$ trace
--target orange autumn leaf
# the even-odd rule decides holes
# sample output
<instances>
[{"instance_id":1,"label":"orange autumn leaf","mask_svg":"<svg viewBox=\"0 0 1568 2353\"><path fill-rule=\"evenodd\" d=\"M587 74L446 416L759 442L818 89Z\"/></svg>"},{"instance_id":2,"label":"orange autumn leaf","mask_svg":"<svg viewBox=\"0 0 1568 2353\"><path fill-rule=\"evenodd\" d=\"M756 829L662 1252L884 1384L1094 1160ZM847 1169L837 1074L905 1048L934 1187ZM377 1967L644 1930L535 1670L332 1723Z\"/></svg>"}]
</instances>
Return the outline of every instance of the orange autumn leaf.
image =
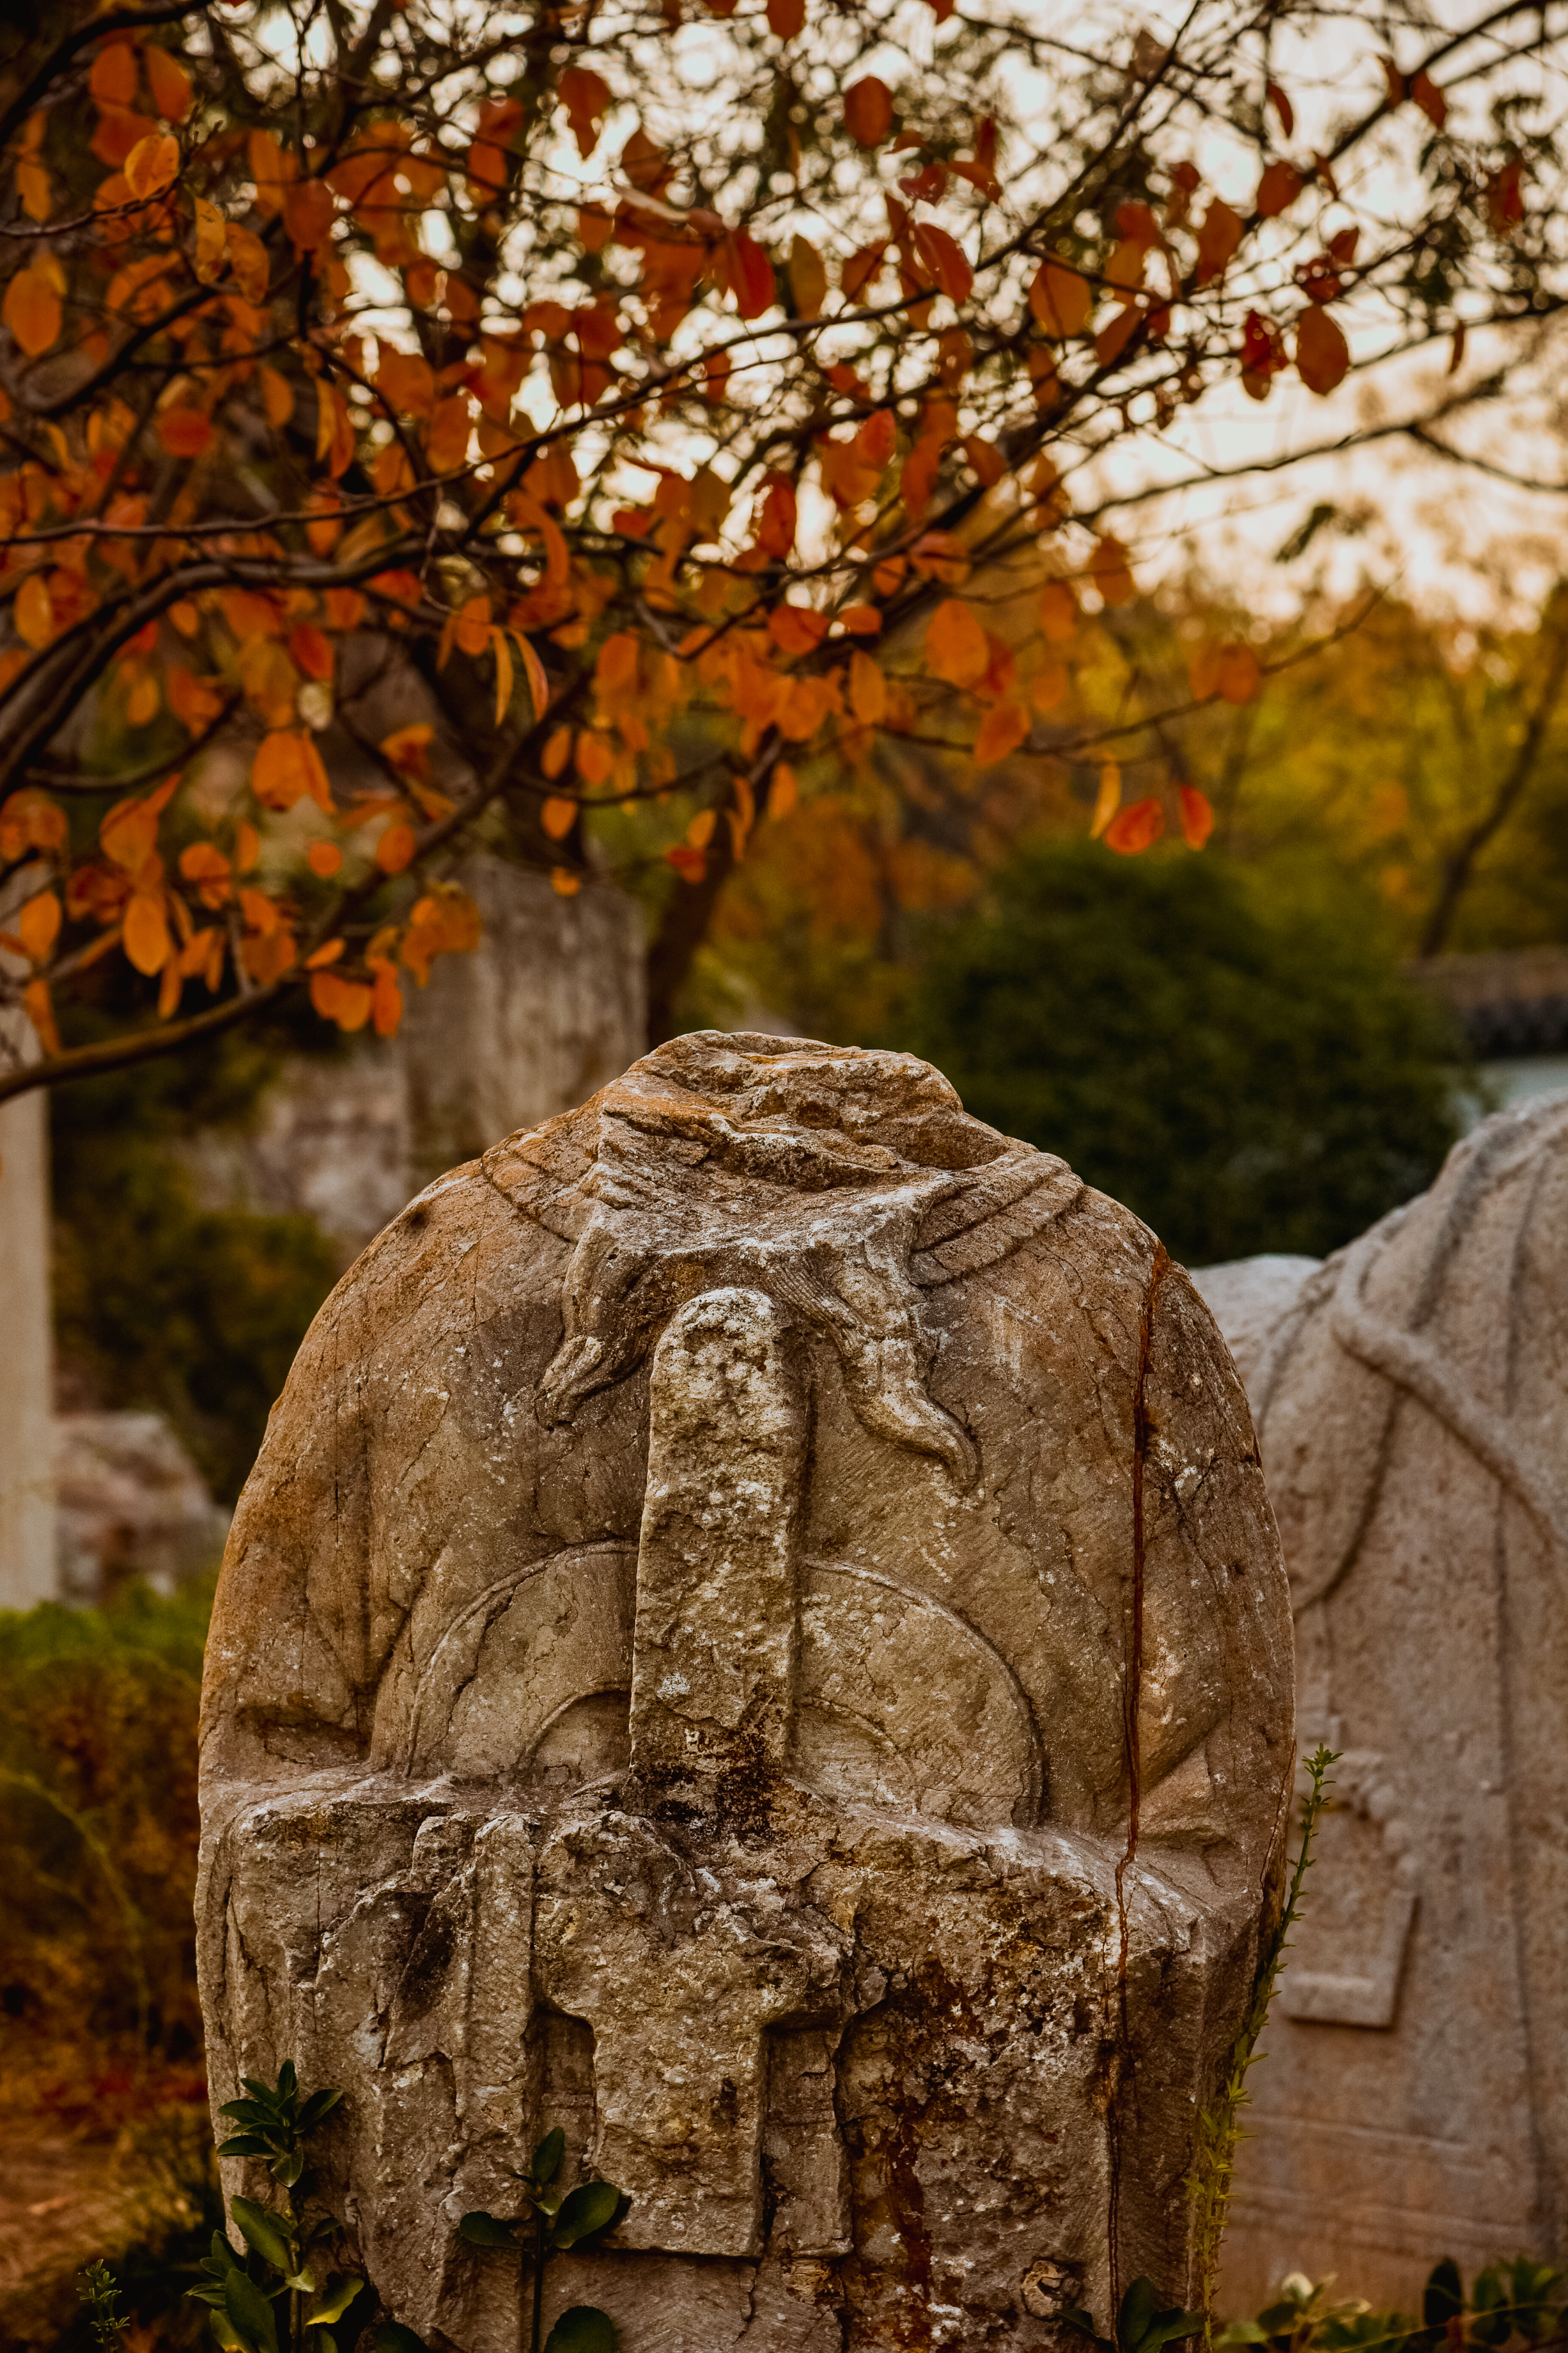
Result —
<instances>
[{"instance_id":1,"label":"orange autumn leaf","mask_svg":"<svg viewBox=\"0 0 1568 2353\"><path fill-rule=\"evenodd\" d=\"M897 420L892 410L884 408L873 412L858 429L854 445L856 454L863 462L879 471L885 468L895 451L897 437Z\"/></svg>"},{"instance_id":2,"label":"orange autumn leaf","mask_svg":"<svg viewBox=\"0 0 1568 2353\"><path fill-rule=\"evenodd\" d=\"M162 706L162 690L157 673L144 664L126 665L124 673L127 682L125 711L128 724L134 729L149 725Z\"/></svg>"},{"instance_id":3,"label":"orange autumn leaf","mask_svg":"<svg viewBox=\"0 0 1568 2353\"><path fill-rule=\"evenodd\" d=\"M136 876L155 847L161 815L179 785L178 775L169 777L153 792L143 797L132 797L113 806L100 825L100 842L106 857L130 875Z\"/></svg>"},{"instance_id":4,"label":"orange autumn leaf","mask_svg":"<svg viewBox=\"0 0 1568 2353\"><path fill-rule=\"evenodd\" d=\"M983 487L991 489L1003 479L1006 471L1006 460L1001 450L994 444L978 436L968 436L962 443L964 455Z\"/></svg>"},{"instance_id":5,"label":"orange autumn leaf","mask_svg":"<svg viewBox=\"0 0 1568 2353\"><path fill-rule=\"evenodd\" d=\"M334 669L334 650L331 639L318 628L310 624L300 624L289 635L288 649L294 664L305 677L319 681L331 681Z\"/></svg>"},{"instance_id":6,"label":"orange autumn leaf","mask_svg":"<svg viewBox=\"0 0 1568 2353\"><path fill-rule=\"evenodd\" d=\"M373 987L373 1025L378 1037L389 1037L396 1033L403 1012L403 998L395 973L388 964L376 968Z\"/></svg>"},{"instance_id":7,"label":"orange autumn leaf","mask_svg":"<svg viewBox=\"0 0 1568 2353\"><path fill-rule=\"evenodd\" d=\"M47 222L53 211L53 195L50 175L47 168L33 158L26 157L16 163L15 176L18 198L27 217L38 224Z\"/></svg>"},{"instance_id":8,"label":"orange autumn leaf","mask_svg":"<svg viewBox=\"0 0 1568 2353\"><path fill-rule=\"evenodd\" d=\"M925 634L924 650L927 668L936 676L959 688L973 687L984 677L992 659L984 628L968 606L959 599L948 598L936 610Z\"/></svg>"},{"instance_id":9,"label":"orange autumn leaf","mask_svg":"<svg viewBox=\"0 0 1568 2353\"><path fill-rule=\"evenodd\" d=\"M331 189L320 179L295 182L283 192L283 214L286 231L297 253L314 251L327 241L336 213Z\"/></svg>"},{"instance_id":10,"label":"orange autumn leaf","mask_svg":"<svg viewBox=\"0 0 1568 2353\"><path fill-rule=\"evenodd\" d=\"M457 613L453 628L454 640L458 649L470 658L476 659L483 653L489 642L491 624L491 603L487 596L469 598Z\"/></svg>"},{"instance_id":11,"label":"orange autumn leaf","mask_svg":"<svg viewBox=\"0 0 1568 2353\"><path fill-rule=\"evenodd\" d=\"M1158 798L1150 796L1120 811L1105 830L1103 838L1108 847L1120 855L1137 855L1147 849L1163 834L1165 824L1163 810Z\"/></svg>"},{"instance_id":12,"label":"orange autumn leaf","mask_svg":"<svg viewBox=\"0 0 1568 2353\"><path fill-rule=\"evenodd\" d=\"M40 650L49 644L55 633L56 622L53 602L47 583L42 575L35 573L26 576L17 592L14 608L16 629L26 646Z\"/></svg>"},{"instance_id":13,"label":"orange autumn leaf","mask_svg":"<svg viewBox=\"0 0 1568 2353\"><path fill-rule=\"evenodd\" d=\"M166 121L182 122L189 112L192 100L192 82L184 68L170 49L155 45L149 45L142 52L143 64L153 101L158 114Z\"/></svg>"},{"instance_id":14,"label":"orange autumn leaf","mask_svg":"<svg viewBox=\"0 0 1568 2353\"><path fill-rule=\"evenodd\" d=\"M313 972L309 985L311 1006L321 1018L331 1019L344 1032L351 1033L364 1027L373 1010L373 991L369 984L350 980L327 968Z\"/></svg>"},{"instance_id":15,"label":"orange autumn leaf","mask_svg":"<svg viewBox=\"0 0 1568 2353\"><path fill-rule=\"evenodd\" d=\"M578 810L576 802L564 797L552 796L545 799L541 811L541 824L547 837L552 840L563 839L576 820Z\"/></svg>"},{"instance_id":16,"label":"orange autumn leaf","mask_svg":"<svg viewBox=\"0 0 1568 2353\"><path fill-rule=\"evenodd\" d=\"M171 664L165 672L165 691L169 706L181 723L192 733L203 733L222 712L225 697L216 682L196 677L185 665Z\"/></svg>"},{"instance_id":17,"label":"orange autumn leaf","mask_svg":"<svg viewBox=\"0 0 1568 2353\"><path fill-rule=\"evenodd\" d=\"M99 105L126 108L133 104L137 90L136 52L128 39L114 41L97 51L89 70L88 87L90 95Z\"/></svg>"},{"instance_id":18,"label":"orange autumn leaf","mask_svg":"<svg viewBox=\"0 0 1568 2353\"><path fill-rule=\"evenodd\" d=\"M388 826L381 835L376 847L376 864L383 873L393 874L404 871L412 861L417 850L417 839L413 827L404 820Z\"/></svg>"},{"instance_id":19,"label":"orange autumn leaf","mask_svg":"<svg viewBox=\"0 0 1568 2353\"><path fill-rule=\"evenodd\" d=\"M872 657L858 649L849 658L848 699L852 714L863 724L876 724L886 717L888 703L887 681L879 666Z\"/></svg>"},{"instance_id":20,"label":"orange autumn leaf","mask_svg":"<svg viewBox=\"0 0 1568 2353\"><path fill-rule=\"evenodd\" d=\"M862 147L876 147L885 142L892 127L893 112L891 94L887 85L877 76L867 76L851 85L845 94L844 121L852 138Z\"/></svg>"},{"instance_id":21,"label":"orange autumn leaf","mask_svg":"<svg viewBox=\"0 0 1568 2353\"><path fill-rule=\"evenodd\" d=\"M1027 736L1031 723L1028 712L1020 702L1003 701L986 712L977 733L973 755L977 766L984 767L993 765L1010 754Z\"/></svg>"},{"instance_id":22,"label":"orange autumn leaf","mask_svg":"<svg viewBox=\"0 0 1568 2353\"><path fill-rule=\"evenodd\" d=\"M226 902L230 890L230 860L215 844L199 842L189 845L181 852L178 869L183 879L195 886L202 904L215 911Z\"/></svg>"},{"instance_id":23,"label":"orange autumn leaf","mask_svg":"<svg viewBox=\"0 0 1568 2353\"><path fill-rule=\"evenodd\" d=\"M61 1043L54 1016L49 988L45 979L37 978L28 983L23 993L23 1001L26 1014L46 1053L53 1057L61 1051Z\"/></svg>"},{"instance_id":24,"label":"orange autumn leaf","mask_svg":"<svg viewBox=\"0 0 1568 2353\"><path fill-rule=\"evenodd\" d=\"M827 634L830 617L811 607L791 605L776 607L768 619L768 632L774 644L788 657L800 657L811 652Z\"/></svg>"},{"instance_id":25,"label":"orange autumn leaf","mask_svg":"<svg viewBox=\"0 0 1568 2353\"><path fill-rule=\"evenodd\" d=\"M139 140L123 161L123 173L131 195L144 201L163 193L176 179L180 165L179 142L170 133L154 132Z\"/></svg>"},{"instance_id":26,"label":"orange autumn leaf","mask_svg":"<svg viewBox=\"0 0 1568 2353\"><path fill-rule=\"evenodd\" d=\"M1137 592L1124 544L1113 536L1106 533L1097 543L1089 561L1089 574L1104 603L1110 607L1132 601Z\"/></svg>"},{"instance_id":27,"label":"orange autumn leaf","mask_svg":"<svg viewBox=\"0 0 1568 2353\"><path fill-rule=\"evenodd\" d=\"M251 304L260 306L267 299L270 271L270 262L267 247L254 232L232 221L226 224L226 237L230 265L242 295Z\"/></svg>"},{"instance_id":28,"label":"orange autumn leaf","mask_svg":"<svg viewBox=\"0 0 1568 2353\"><path fill-rule=\"evenodd\" d=\"M311 844L307 852L307 863L313 873L324 879L331 877L340 871L343 863L342 851L336 843L318 841Z\"/></svg>"},{"instance_id":29,"label":"orange autumn leaf","mask_svg":"<svg viewBox=\"0 0 1568 2353\"><path fill-rule=\"evenodd\" d=\"M163 411L159 417L157 429L160 441L171 456L188 459L202 456L212 445L216 435L210 418L202 411L192 406L177 406Z\"/></svg>"},{"instance_id":30,"label":"orange autumn leaf","mask_svg":"<svg viewBox=\"0 0 1568 2353\"><path fill-rule=\"evenodd\" d=\"M331 788L321 756L310 736L290 730L275 730L264 737L252 765L251 786L257 798L264 807L284 811L307 796L325 810L331 807Z\"/></svg>"},{"instance_id":31,"label":"orange autumn leaf","mask_svg":"<svg viewBox=\"0 0 1568 2353\"><path fill-rule=\"evenodd\" d=\"M1183 832L1188 847L1194 850L1202 849L1212 832L1215 815L1206 797L1195 787L1184 786L1179 790L1178 798Z\"/></svg>"},{"instance_id":32,"label":"orange autumn leaf","mask_svg":"<svg viewBox=\"0 0 1568 2353\"><path fill-rule=\"evenodd\" d=\"M50 889L32 898L23 909L16 925L16 933L28 956L36 965L47 962L60 931L63 913L60 901L56 892Z\"/></svg>"},{"instance_id":33,"label":"orange autumn leaf","mask_svg":"<svg viewBox=\"0 0 1568 2353\"><path fill-rule=\"evenodd\" d=\"M68 823L64 810L45 793L33 786L12 794L0 807L0 857L9 862L18 860L28 848L47 851L64 848L68 837Z\"/></svg>"},{"instance_id":34,"label":"orange autumn leaf","mask_svg":"<svg viewBox=\"0 0 1568 2353\"><path fill-rule=\"evenodd\" d=\"M591 789L604 783L609 776L614 761L614 754L607 739L602 734L584 729L576 738L574 763L579 777Z\"/></svg>"},{"instance_id":35,"label":"orange autumn leaf","mask_svg":"<svg viewBox=\"0 0 1568 2353\"><path fill-rule=\"evenodd\" d=\"M1029 699L1035 710L1042 715L1047 714L1058 707L1067 695L1069 681L1066 666L1053 655L1047 653L1042 659L1039 667L1028 683Z\"/></svg>"},{"instance_id":36,"label":"orange autumn leaf","mask_svg":"<svg viewBox=\"0 0 1568 2353\"><path fill-rule=\"evenodd\" d=\"M1093 294L1087 281L1079 272L1055 261L1043 262L1029 288L1030 310L1046 334L1059 341L1080 333L1087 324L1093 308Z\"/></svg>"},{"instance_id":37,"label":"orange autumn leaf","mask_svg":"<svg viewBox=\"0 0 1568 2353\"><path fill-rule=\"evenodd\" d=\"M63 316L60 296L47 269L37 263L17 272L7 286L0 317L22 351L27 357L36 357L49 350L60 336Z\"/></svg>"},{"instance_id":38,"label":"orange autumn leaf","mask_svg":"<svg viewBox=\"0 0 1568 2353\"><path fill-rule=\"evenodd\" d=\"M1038 603L1040 625L1045 637L1052 643L1066 643L1075 636L1078 619L1077 601L1069 585L1062 581L1050 581L1041 589Z\"/></svg>"},{"instance_id":39,"label":"orange autumn leaf","mask_svg":"<svg viewBox=\"0 0 1568 2353\"><path fill-rule=\"evenodd\" d=\"M792 241L788 259L790 290L795 314L802 319L816 318L821 314L827 290L827 273L821 253L807 240L796 233Z\"/></svg>"},{"instance_id":40,"label":"orange autumn leaf","mask_svg":"<svg viewBox=\"0 0 1568 2353\"><path fill-rule=\"evenodd\" d=\"M1300 375L1310 390L1323 397L1335 389L1345 375L1351 361L1345 335L1325 308L1314 305L1303 314L1297 326L1295 360Z\"/></svg>"},{"instance_id":41,"label":"orange autumn leaf","mask_svg":"<svg viewBox=\"0 0 1568 2353\"><path fill-rule=\"evenodd\" d=\"M258 370L258 381L261 394L263 409L268 423L279 430L289 421L295 407L295 394L288 381L278 370L263 364Z\"/></svg>"},{"instance_id":42,"label":"orange autumn leaf","mask_svg":"<svg viewBox=\"0 0 1568 2353\"><path fill-rule=\"evenodd\" d=\"M127 903L122 937L126 955L137 970L149 977L161 971L171 956L172 946L162 891L155 892L134 892Z\"/></svg>"},{"instance_id":43,"label":"orange autumn leaf","mask_svg":"<svg viewBox=\"0 0 1568 2353\"><path fill-rule=\"evenodd\" d=\"M1201 286L1222 275L1239 246L1243 229L1241 217L1217 196L1211 202L1198 233L1198 259L1197 282Z\"/></svg>"}]
</instances>

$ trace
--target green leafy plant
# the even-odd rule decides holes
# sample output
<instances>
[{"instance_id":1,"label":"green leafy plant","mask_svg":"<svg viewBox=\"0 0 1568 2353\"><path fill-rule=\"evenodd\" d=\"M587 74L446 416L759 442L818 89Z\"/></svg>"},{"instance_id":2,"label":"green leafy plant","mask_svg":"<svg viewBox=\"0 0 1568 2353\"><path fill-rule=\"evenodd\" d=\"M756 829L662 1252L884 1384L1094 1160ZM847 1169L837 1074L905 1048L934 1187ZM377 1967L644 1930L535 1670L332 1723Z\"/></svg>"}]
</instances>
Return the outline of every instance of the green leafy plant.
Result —
<instances>
[{"instance_id":1,"label":"green leafy plant","mask_svg":"<svg viewBox=\"0 0 1568 2353\"><path fill-rule=\"evenodd\" d=\"M1483 2268L1468 2297L1458 2266L1450 2257L1436 2263L1426 2283L1420 2320L1393 2310L1379 2310L1358 2299L1335 2299L1330 2281L1316 2283L1298 2272L1282 2280L1279 2299L1251 2318L1231 2320L1214 2340L1216 2348L1268 2347L1270 2353L1436 2353L1436 2348L1527 2346L1563 2341L1568 2323L1568 2274L1526 2255Z\"/></svg>"},{"instance_id":2,"label":"green leafy plant","mask_svg":"<svg viewBox=\"0 0 1568 2353\"><path fill-rule=\"evenodd\" d=\"M230 2215L247 2247L242 2262L223 2232L215 2231L200 2284L189 2293L210 2308L212 2333L226 2353L350 2353L368 2323L376 2300L366 2280L321 2263L318 2252L341 2235L341 2224L328 2214L306 2223L301 2211L310 2180L305 2150L309 2138L342 2099L340 2091L325 2088L302 2098L292 2062L282 2063L275 2086L249 2077L242 2079L247 2097L225 2105L220 2112L242 2127L219 2147L220 2157L260 2158L287 2198L282 2211L237 2196L230 2201Z\"/></svg>"},{"instance_id":3,"label":"green leafy plant","mask_svg":"<svg viewBox=\"0 0 1568 2353\"><path fill-rule=\"evenodd\" d=\"M612 2226L628 2203L620 2190L609 2182L590 2179L564 2191L558 2185L566 2146L563 2131L556 2126L537 2146L522 2189L529 2214L514 2223L479 2210L464 2215L458 2226L461 2237L476 2247L510 2249L525 2261L532 2256L532 2290L530 2353L540 2353L544 2270L552 2255L584 2246ZM544 2342L543 2353L614 2353L618 2336L608 2316L595 2306L574 2306L559 2316ZM411 2348L386 2346L377 2353L411 2353Z\"/></svg>"},{"instance_id":4,"label":"green leafy plant","mask_svg":"<svg viewBox=\"0 0 1568 2353\"><path fill-rule=\"evenodd\" d=\"M1306 1878L1313 1863L1313 1846L1337 1755L1321 1744L1306 1765L1307 1786L1303 1795L1300 1841L1279 1921L1263 1952L1247 2012L1231 2052L1220 2095L1213 2106L1200 2113L1196 2126L1194 2162L1186 2181L1193 2206L1194 2253L1205 2343L1212 2346L1214 2290L1232 2185L1236 2150L1241 2137L1239 2114L1247 2098L1247 2075L1261 2053L1258 2048L1293 1928L1299 1919Z\"/></svg>"},{"instance_id":5,"label":"green leafy plant","mask_svg":"<svg viewBox=\"0 0 1568 2353\"><path fill-rule=\"evenodd\" d=\"M89 2264L78 2278L78 2294L86 2310L86 2316L93 2338L100 2347L111 2348L119 2343L131 2317L121 2306L119 2284L106 2263L100 2260Z\"/></svg>"},{"instance_id":6,"label":"green leafy plant","mask_svg":"<svg viewBox=\"0 0 1568 2353\"><path fill-rule=\"evenodd\" d=\"M1109 2353L1157 2353L1161 2347L1195 2336L1204 2329L1204 2314L1177 2306L1163 2307L1151 2278L1142 2274L1131 2284L1120 2302L1113 2337L1100 2337L1089 2311L1077 2307L1062 2315L1065 2325Z\"/></svg>"}]
</instances>

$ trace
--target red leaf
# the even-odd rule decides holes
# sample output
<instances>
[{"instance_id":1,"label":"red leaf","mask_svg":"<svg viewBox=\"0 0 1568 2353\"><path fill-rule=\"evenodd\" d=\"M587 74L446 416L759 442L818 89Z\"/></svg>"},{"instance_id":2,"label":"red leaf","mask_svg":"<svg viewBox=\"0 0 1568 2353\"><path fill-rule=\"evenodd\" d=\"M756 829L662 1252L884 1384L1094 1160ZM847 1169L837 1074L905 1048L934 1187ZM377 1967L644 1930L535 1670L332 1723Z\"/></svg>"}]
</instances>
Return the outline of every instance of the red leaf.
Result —
<instances>
[{"instance_id":1,"label":"red leaf","mask_svg":"<svg viewBox=\"0 0 1568 2353\"><path fill-rule=\"evenodd\" d=\"M868 148L882 144L892 128L893 111L891 94L886 84L877 76L867 76L851 86L845 94L844 116L846 126L858 143Z\"/></svg>"},{"instance_id":2,"label":"red leaf","mask_svg":"<svg viewBox=\"0 0 1568 2353\"><path fill-rule=\"evenodd\" d=\"M950 234L933 224L918 224L913 232L916 248L940 290L956 305L966 301L973 284L973 271L961 247Z\"/></svg>"},{"instance_id":3,"label":"red leaf","mask_svg":"<svg viewBox=\"0 0 1568 2353\"><path fill-rule=\"evenodd\" d=\"M1305 312L1297 325L1296 363L1299 374L1310 389L1322 396L1328 395L1340 384L1349 368L1350 353L1343 332L1326 310L1315 306Z\"/></svg>"},{"instance_id":4,"label":"red leaf","mask_svg":"<svg viewBox=\"0 0 1568 2353\"><path fill-rule=\"evenodd\" d=\"M1215 821L1215 813L1206 797L1195 787L1182 786L1178 796L1183 832L1188 847L1194 850L1202 849L1212 832Z\"/></svg>"},{"instance_id":5,"label":"red leaf","mask_svg":"<svg viewBox=\"0 0 1568 2353\"><path fill-rule=\"evenodd\" d=\"M1255 200L1255 208L1262 217L1273 217L1285 212L1300 195L1302 184L1300 174L1288 161L1279 159L1269 164L1262 174Z\"/></svg>"},{"instance_id":6,"label":"red leaf","mask_svg":"<svg viewBox=\"0 0 1568 2353\"><path fill-rule=\"evenodd\" d=\"M1136 855L1145 850L1163 836L1165 827L1164 814L1159 799L1150 797L1121 810L1106 829L1103 838L1108 847L1120 855Z\"/></svg>"},{"instance_id":7,"label":"red leaf","mask_svg":"<svg viewBox=\"0 0 1568 2353\"><path fill-rule=\"evenodd\" d=\"M724 251L728 284L736 300L738 313L743 321L758 317L772 306L775 299L773 267L763 250L744 229L735 230L725 239Z\"/></svg>"}]
</instances>

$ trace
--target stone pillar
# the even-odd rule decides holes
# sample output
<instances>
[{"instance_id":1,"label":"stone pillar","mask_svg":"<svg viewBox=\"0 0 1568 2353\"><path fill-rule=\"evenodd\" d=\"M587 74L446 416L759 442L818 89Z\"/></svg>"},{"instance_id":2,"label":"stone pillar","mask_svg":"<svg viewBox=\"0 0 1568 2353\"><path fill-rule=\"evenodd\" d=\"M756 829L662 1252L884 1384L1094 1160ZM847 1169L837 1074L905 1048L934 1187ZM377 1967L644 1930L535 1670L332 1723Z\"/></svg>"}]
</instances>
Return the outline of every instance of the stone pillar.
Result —
<instances>
[{"instance_id":1,"label":"stone pillar","mask_svg":"<svg viewBox=\"0 0 1568 2353\"><path fill-rule=\"evenodd\" d=\"M53 1366L47 1096L37 1090L0 1106L0 1608L23 1609L53 1596L57 1588L52 1398Z\"/></svg>"},{"instance_id":2,"label":"stone pillar","mask_svg":"<svg viewBox=\"0 0 1568 2353\"><path fill-rule=\"evenodd\" d=\"M592 883L570 900L557 895L545 875L480 852L464 862L456 878L480 906L485 935L476 953L438 958L425 991L409 982L402 1035L409 1092L410 1158L414 1189L481 1153L507 1134L570 1109L626 1067L647 1039L641 912L619 892Z\"/></svg>"}]
</instances>

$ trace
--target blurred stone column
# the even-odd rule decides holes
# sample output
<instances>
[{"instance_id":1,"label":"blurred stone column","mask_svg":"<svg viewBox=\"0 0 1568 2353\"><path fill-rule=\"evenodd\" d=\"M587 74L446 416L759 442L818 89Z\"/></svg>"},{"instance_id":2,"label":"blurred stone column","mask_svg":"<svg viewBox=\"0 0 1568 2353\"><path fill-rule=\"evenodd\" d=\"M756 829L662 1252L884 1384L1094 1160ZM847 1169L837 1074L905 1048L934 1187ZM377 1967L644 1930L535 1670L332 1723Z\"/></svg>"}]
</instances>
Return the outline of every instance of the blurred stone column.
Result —
<instances>
[{"instance_id":1,"label":"blurred stone column","mask_svg":"<svg viewBox=\"0 0 1568 2353\"><path fill-rule=\"evenodd\" d=\"M641 910L610 886L588 884L572 899L557 896L545 875L479 852L455 876L480 907L485 934L477 952L439 957L426 990L408 984L402 1035L408 1085L411 1176L416 1187L509 1134L577 1105L646 1050L645 961Z\"/></svg>"},{"instance_id":2,"label":"blurred stone column","mask_svg":"<svg viewBox=\"0 0 1568 2353\"><path fill-rule=\"evenodd\" d=\"M53 1447L53 1377L47 1115L46 1092L40 1089L0 1105L0 1608L20 1609L56 1595L57 1584ZM36 1050L30 1026L15 1014L5 1017L0 1066L9 1068Z\"/></svg>"}]
</instances>

